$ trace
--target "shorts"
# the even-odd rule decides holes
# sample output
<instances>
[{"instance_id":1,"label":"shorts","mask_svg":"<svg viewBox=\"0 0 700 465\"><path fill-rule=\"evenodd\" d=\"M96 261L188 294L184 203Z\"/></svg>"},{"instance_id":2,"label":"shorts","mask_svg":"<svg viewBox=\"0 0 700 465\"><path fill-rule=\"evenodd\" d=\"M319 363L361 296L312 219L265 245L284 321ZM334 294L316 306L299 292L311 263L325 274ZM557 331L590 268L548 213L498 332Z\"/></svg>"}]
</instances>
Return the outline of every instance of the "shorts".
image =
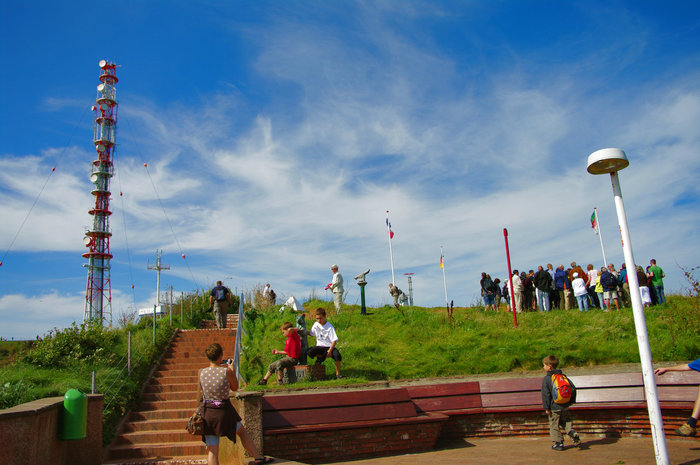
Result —
<instances>
[{"instance_id":1,"label":"shorts","mask_svg":"<svg viewBox=\"0 0 700 465\"><path fill-rule=\"evenodd\" d=\"M286 368L290 368L297 365L298 361L296 358L292 358L288 356L286 356L272 363L268 366L268 370L270 373L274 373L279 370Z\"/></svg>"},{"instance_id":2,"label":"shorts","mask_svg":"<svg viewBox=\"0 0 700 465\"><path fill-rule=\"evenodd\" d=\"M486 306L493 305L495 304L494 295L492 294L485 294L484 296L483 294L484 305Z\"/></svg>"},{"instance_id":3,"label":"shorts","mask_svg":"<svg viewBox=\"0 0 700 465\"><path fill-rule=\"evenodd\" d=\"M611 291L604 291L604 298L607 299L617 299L618 297L618 292L615 290Z\"/></svg>"},{"instance_id":4,"label":"shorts","mask_svg":"<svg viewBox=\"0 0 700 465\"><path fill-rule=\"evenodd\" d=\"M215 435L206 435L204 436L205 440L205 444L208 446L219 445L220 439L220 437ZM242 426L242 424L239 420L236 424L236 432L238 432Z\"/></svg>"},{"instance_id":5,"label":"shorts","mask_svg":"<svg viewBox=\"0 0 700 465\"><path fill-rule=\"evenodd\" d=\"M318 346L314 346L307 350L307 356L313 358L317 358L317 363L322 363L327 358L327 354L329 347ZM342 361L342 357L338 349L334 347L331 353L331 358L334 360L339 362Z\"/></svg>"}]
</instances>

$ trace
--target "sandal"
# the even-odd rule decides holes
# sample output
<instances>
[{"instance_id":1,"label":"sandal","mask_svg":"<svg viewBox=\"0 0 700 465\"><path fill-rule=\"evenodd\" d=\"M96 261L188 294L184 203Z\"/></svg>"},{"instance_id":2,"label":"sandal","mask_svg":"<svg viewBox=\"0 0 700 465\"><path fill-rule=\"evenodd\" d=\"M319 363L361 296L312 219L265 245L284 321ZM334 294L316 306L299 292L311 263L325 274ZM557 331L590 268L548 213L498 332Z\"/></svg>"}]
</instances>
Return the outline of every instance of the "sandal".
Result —
<instances>
[{"instance_id":1,"label":"sandal","mask_svg":"<svg viewBox=\"0 0 700 465\"><path fill-rule=\"evenodd\" d=\"M257 459L252 460L254 461L249 462L249 465L261 465L270 463L274 461L274 458L270 457L264 457Z\"/></svg>"}]
</instances>

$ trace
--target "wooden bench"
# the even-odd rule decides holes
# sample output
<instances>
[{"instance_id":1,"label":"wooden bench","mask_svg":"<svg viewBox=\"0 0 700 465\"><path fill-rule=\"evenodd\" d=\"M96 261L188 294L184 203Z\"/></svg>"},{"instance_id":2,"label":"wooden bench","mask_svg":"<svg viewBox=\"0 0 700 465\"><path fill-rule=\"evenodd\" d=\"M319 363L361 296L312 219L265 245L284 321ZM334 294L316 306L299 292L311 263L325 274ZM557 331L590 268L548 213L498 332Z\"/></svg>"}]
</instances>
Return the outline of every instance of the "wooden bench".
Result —
<instances>
[{"instance_id":1,"label":"wooden bench","mask_svg":"<svg viewBox=\"0 0 700 465\"><path fill-rule=\"evenodd\" d=\"M309 463L319 463L333 461L340 457L344 460L431 450L438 438L443 425L449 417L438 413L419 413L405 388L393 388L388 389L291 395L265 395L262 400L264 448L266 454Z\"/></svg>"},{"instance_id":2,"label":"wooden bench","mask_svg":"<svg viewBox=\"0 0 700 465\"><path fill-rule=\"evenodd\" d=\"M451 417L442 432L442 438L491 437L509 435L539 436L548 434L548 422L542 406L541 393L542 377L532 378L487 379L480 381L409 387L408 391L420 411L442 413ZM645 436L651 434L641 372L597 375L569 376L577 388L577 402L571 409L574 416L574 426L579 432L612 436ZM670 433L686 419L697 396L700 372L670 372L656 379L658 395L666 432Z\"/></svg>"}]
</instances>

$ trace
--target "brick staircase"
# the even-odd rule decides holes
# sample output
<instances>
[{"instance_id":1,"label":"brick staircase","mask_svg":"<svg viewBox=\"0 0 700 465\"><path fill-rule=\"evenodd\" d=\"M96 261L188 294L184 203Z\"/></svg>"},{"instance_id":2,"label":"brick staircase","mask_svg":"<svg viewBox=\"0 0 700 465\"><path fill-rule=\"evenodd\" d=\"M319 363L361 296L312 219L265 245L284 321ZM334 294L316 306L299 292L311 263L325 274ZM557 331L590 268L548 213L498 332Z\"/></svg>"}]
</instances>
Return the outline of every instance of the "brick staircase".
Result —
<instances>
[{"instance_id":1,"label":"brick staircase","mask_svg":"<svg viewBox=\"0 0 700 465\"><path fill-rule=\"evenodd\" d=\"M206 464L206 449L200 438L188 434L184 429L188 418L197 406L197 377L199 369L209 365L203 350L212 342L218 342L223 346L224 358L233 358L236 333L237 315L229 314L226 330L217 330L212 320L203 321L198 330L180 330L167 350L161 364L155 371L152 379L148 382L140 403L131 413L107 452L105 464L129 465L134 464Z\"/></svg>"}]
</instances>

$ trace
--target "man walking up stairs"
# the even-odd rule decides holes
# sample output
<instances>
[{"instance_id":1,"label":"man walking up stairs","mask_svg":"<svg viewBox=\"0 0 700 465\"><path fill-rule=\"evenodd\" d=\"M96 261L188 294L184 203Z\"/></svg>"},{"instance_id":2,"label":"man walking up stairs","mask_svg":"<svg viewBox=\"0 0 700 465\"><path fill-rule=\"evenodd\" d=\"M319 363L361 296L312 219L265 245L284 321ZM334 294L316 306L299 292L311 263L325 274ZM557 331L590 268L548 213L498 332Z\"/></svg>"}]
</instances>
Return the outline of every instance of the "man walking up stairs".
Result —
<instances>
[{"instance_id":1,"label":"man walking up stairs","mask_svg":"<svg viewBox=\"0 0 700 465\"><path fill-rule=\"evenodd\" d=\"M107 453L107 464L136 464L146 462L150 464L191 464L206 463L206 450L201 438L190 435L184 429L189 417L198 405L197 396L198 370L209 365L204 353L205 347L214 342L221 344L224 350L224 358L233 358L236 333L237 314L228 314L227 329L216 329L213 321L209 320L203 322L202 329L192 330L180 330L167 350L161 364L154 373L152 379L148 382L140 403L129 415Z\"/></svg>"}]
</instances>

